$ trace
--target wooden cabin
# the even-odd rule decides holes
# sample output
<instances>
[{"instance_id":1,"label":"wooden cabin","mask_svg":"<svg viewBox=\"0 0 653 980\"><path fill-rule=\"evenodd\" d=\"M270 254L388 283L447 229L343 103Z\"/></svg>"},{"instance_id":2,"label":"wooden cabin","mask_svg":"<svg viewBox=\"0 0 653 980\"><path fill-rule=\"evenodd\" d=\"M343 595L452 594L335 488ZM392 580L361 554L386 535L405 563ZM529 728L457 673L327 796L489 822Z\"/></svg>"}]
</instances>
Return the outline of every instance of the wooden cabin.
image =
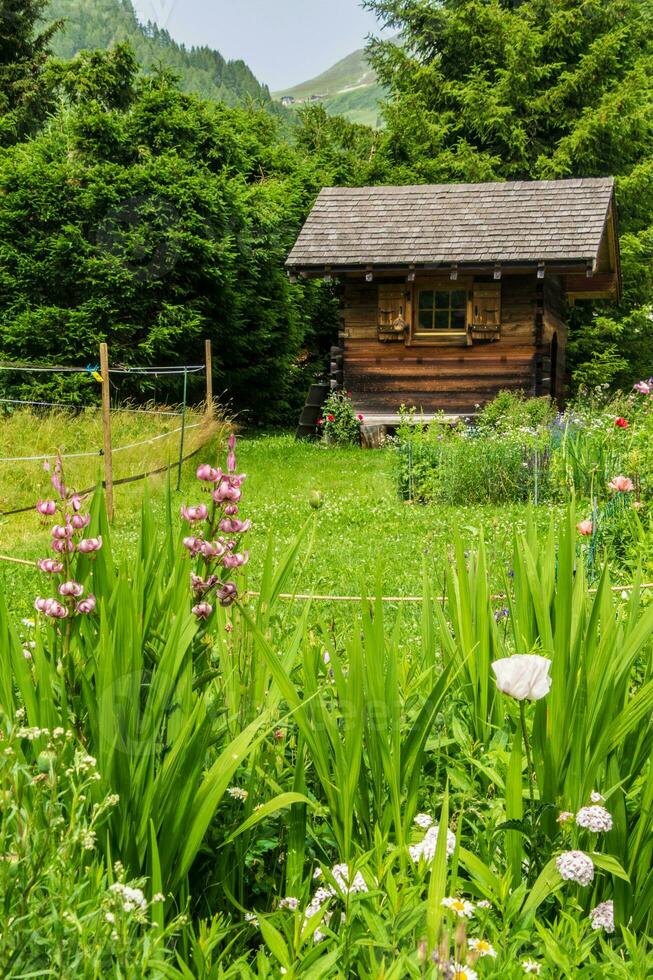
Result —
<instances>
[{"instance_id":1,"label":"wooden cabin","mask_svg":"<svg viewBox=\"0 0 653 980\"><path fill-rule=\"evenodd\" d=\"M338 345L332 355L332 385L342 384L353 393L355 405L369 423L395 424L400 405L415 406L425 414L471 415L503 389L522 390L531 395L550 395L562 402L564 395L568 305L576 300L619 297L621 282L614 185L612 178L323 189L288 259L290 277L321 277L342 282L342 319Z\"/></svg>"}]
</instances>

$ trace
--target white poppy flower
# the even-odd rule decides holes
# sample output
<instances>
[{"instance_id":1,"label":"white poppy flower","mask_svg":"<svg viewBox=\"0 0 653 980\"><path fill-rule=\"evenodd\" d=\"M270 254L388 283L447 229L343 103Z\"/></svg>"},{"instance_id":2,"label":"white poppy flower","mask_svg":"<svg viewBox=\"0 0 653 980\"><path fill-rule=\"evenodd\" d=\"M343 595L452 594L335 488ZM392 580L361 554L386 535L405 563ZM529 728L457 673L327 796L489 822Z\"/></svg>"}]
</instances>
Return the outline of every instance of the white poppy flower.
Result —
<instances>
[{"instance_id":1,"label":"white poppy flower","mask_svg":"<svg viewBox=\"0 0 653 980\"><path fill-rule=\"evenodd\" d=\"M500 691L520 701L527 700L538 700L544 697L549 693L552 683L549 673L551 661L544 657L537 655L515 655L493 662L492 667L495 674L497 686Z\"/></svg>"}]
</instances>

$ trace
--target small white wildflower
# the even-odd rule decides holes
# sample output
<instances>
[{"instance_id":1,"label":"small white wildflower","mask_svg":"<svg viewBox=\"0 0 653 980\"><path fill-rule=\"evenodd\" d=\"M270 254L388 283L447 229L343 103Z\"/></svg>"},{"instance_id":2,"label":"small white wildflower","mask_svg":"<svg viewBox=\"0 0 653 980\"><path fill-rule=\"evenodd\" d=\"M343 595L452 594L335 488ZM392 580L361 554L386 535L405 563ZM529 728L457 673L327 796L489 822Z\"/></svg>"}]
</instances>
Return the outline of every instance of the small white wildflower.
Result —
<instances>
[{"instance_id":1,"label":"small white wildflower","mask_svg":"<svg viewBox=\"0 0 653 980\"><path fill-rule=\"evenodd\" d=\"M452 963L451 970L448 975L451 976L452 980L478 980L478 973L470 967L466 965L458 963Z\"/></svg>"},{"instance_id":2,"label":"small white wildflower","mask_svg":"<svg viewBox=\"0 0 653 980\"><path fill-rule=\"evenodd\" d=\"M595 833L608 832L613 828L613 818L609 811L604 807L600 805L593 805L591 806L582 808L576 815L576 824Z\"/></svg>"},{"instance_id":3,"label":"small white wildflower","mask_svg":"<svg viewBox=\"0 0 653 980\"><path fill-rule=\"evenodd\" d=\"M572 881L584 886L590 885L594 878L594 866L590 857L582 851L575 850L562 853L556 860L556 866L561 876L565 880Z\"/></svg>"},{"instance_id":4,"label":"small white wildflower","mask_svg":"<svg viewBox=\"0 0 653 980\"><path fill-rule=\"evenodd\" d=\"M439 832L439 827L435 826L431 826L427 831L425 836L422 841L409 847L409 854L414 863L418 863L423 858L427 863L431 863L435 856ZM449 858L455 849L456 843L456 838L452 831L448 829L447 834L446 854Z\"/></svg>"},{"instance_id":5,"label":"small white wildflower","mask_svg":"<svg viewBox=\"0 0 653 980\"><path fill-rule=\"evenodd\" d=\"M599 803L604 802L605 798L600 793L596 791L592 791L590 795L590 799L592 803Z\"/></svg>"},{"instance_id":6,"label":"small white wildflower","mask_svg":"<svg viewBox=\"0 0 653 980\"><path fill-rule=\"evenodd\" d=\"M324 934L319 928L314 931L313 937L314 943L318 943L322 942L325 938Z\"/></svg>"},{"instance_id":7,"label":"small white wildflower","mask_svg":"<svg viewBox=\"0 0 653 980\"><path fill-rule=\"evenodd\" d=\"M482 957L490 956L488 957L496 958L496 952L493 946L486 939L472 938L468 941L469 949Z\"/></svg>"},{"instance_id":8,"label":"small white wildflower","mask_svg":"<svg viewBox=\"0 0 653 980\"><path fill-rule=\"evenodd\" d=\"M106 912L105 917L106 921L112 925L115 921L115 915L111 912Z\"/></svg>"},{"instance_id":9,"label":"small white wildflower","mask_svg":"<svg viewBox=\"0 0 653 980\"><path fill-rule=\"evenodd\" d=\"M614 917L614 909L613 902L610 900L599 904L598 906L591 910L590 914L591 928L596 931L603 929L607 934L613 934L615 930Z\"/></svg>"},{"instance_id":10,"label":"small white wildflower","mask_svg":"<svg viewBox=\"0 0 653 980\"><path fill-rule=\"evenodd\" d=\"M318 880L322 878L323 877L323 873L322 868L318 867L314 869L313 876L313 880Z\"/></svg>"},{"instance_id":11,"label":"small white wildflower","mask_svg":"<svg viewBox=\"0 0 653 980\"><path fill-rule=\"evenodd\" d=\"M482 909L486 909L491 908L491 902L485 899L482 899L477 903L477 907Z\"/></svg>"},{"instance_id":12,"label":"small white wildflower","mask_svg":"<svg viewBox=\"0 0 653 980\"><path fill-rule=\"evenodd\" d=\"M292 911L296 911L299 905L299 899L293 896L288 896L280 900L279 905L279 909L286 909Z\"/></svg>"},{"instance_id":13,"label":"small white wildflower","mask_svg":"<svg viewBox=\"0 0 653 980\"><path fill-rule=\"evenodd\" d=\"M83 849L87 850L91 850L95 848L96 842L96 835L95 831L91 830L87 830L82 834L81 841Z\"/></svg>"},{"instance_id":14,"label":"small white wildflower","mask_svg":"<svg viewBox=\"0 0 653 980\"><path fill-rule=\"evenodd\" d=\"M418 813L414 819L414 823L419 827L426 830L433 825L433 821L432 817L428 814L424 813Z\"/></svg>"},{"instance_id":15,"label":"small white wildflower","mask_svg":"<svg viewBox=\"0 0 653 980\"><path fill-rule=\"evenodd\" d=\"M522 968L525 974L532 974L539 975L541 971L541 964L540 964L533 960L529 959L522 961Z\"/></svg>"},{"instance_id":16,"label":"small white wildflower","mask_svg":"<svg viewBox=\"0 0 653 980\"><path fill-rule=\"evenodd\" d=\"M246 922L250 923L254 927L259 927L259 922L258 917L253 913L246 913L244 917Z\"/></svg>"},{"instance_id":17,"label":"small white wildflower","mask_svg":"<svg viewBox=\"0 0 653 980\"><path fill-rule=\"evenodd\" d=\"M562 826L574 820L574 813L567 811L561 811L557 818L557 822Z\"/></svg>"},{"instance_id":18,"label":"small white wildflower","mask_svg":"<svg viewBox=\"0 0 653 980\"><path fill-rule=\"evenodd\" d=\"M53 729L52 736L55 738L60 738L64 736L65 732L65 730L61 727L57 727Z\"/></svg>"},{"instance_id":19,"label":"small white wildflower","mask_svg":"<svg viewBox=\"0 0 653 980\"><path fill-rule=\"evenodd\" d=\"M22 707L16 710L15 717L16 722L22 722L25 718L26 715L25 708Z\"/></svg>"},{"instance_id":20,"label":"small white wildflower","mask_svg":"<svg viewBox=\"0 0 653 980\"><path fill-rule=\"evenodd\" d=\"M23 625L29 629L31 629L35 628L35 624L34 620L27 618L23 618L21 621Z\"/></svg>"},{"instance_id":21,"label":"small white wildflower","mask_svg":"<svg viewBox=\"0 0 653 980\"><path fill-rule=\"evenodd\" d=\"M227 792L232 798L245 802L249 795L248 791L239 787L229 787Z\"/></svg>"},{"instance_id":22,"label":"small white wildflower","mask_svg":"<svg viewBox=\"0 0 653 980\"><path fill-rule=\"evenodd\" d=\"M119 794L111 794L106 797L105 802L106 807L114 807L120 802L120 798Z\"/></svg>"},{"instance_id":23,"label":"small white wildflower","mask_svg":"<svg viewBox=\"0 0 653 980\"><path fill-rule=\"evenodd\" d=\"M368 891L368 887L361 873L357 872L351 884L349 884L349 870L347 864L336 864L332 869L332 875L338 887L343 894L355 894L353 893Z\"/></svg>"},{"instance_id":24,"label":"small white wildflower","mask_svg":"<svg viewBox=\"0 0 653 980\"><path fill-rule=\"evenodd\" d=\"M164 894L159 892L159 893L154 894L152 901L154 903L162 903L166 901L165 896Z\"/></svg>"},{"instance_id":25,"label":"small white wildflower","mask_svg":"<svg viewBox=\"0 0 653 980\"><path fill-rule=\"evenodd\" d=\"M442 900L441 904L460 918L472 918L474 915L474 905L467 900L454 897L446 897Z\"/></svg>"},{"instance_id":26,"label":"small white wildflower","mask_svg":"<svg viewBox=\"0 0 653 980\"><path fill-rule=\"evenodd\" d=\"M133 887L117 882L110 886L109 890L122 898L124 912L129 912L146 909L147 902L143 892L140 888Z\"/></svg>"}]
</instances>

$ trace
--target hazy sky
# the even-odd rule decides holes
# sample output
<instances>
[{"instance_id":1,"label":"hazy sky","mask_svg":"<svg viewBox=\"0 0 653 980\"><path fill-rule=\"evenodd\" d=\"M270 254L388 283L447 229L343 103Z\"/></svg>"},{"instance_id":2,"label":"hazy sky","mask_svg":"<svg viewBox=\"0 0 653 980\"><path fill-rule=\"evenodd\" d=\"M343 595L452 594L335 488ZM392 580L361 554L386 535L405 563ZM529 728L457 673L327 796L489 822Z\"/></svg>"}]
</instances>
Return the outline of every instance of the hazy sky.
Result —
<instances>
[{"instance_id":1,"label":"hazy sky","mask_svg":"<svg viewBox=\"0 0 653 980\"><path fill-rule=\"evenodd\" d=\"M174 39L187 44L205 44L215 48L229 59L243 58L260 80L276 90L308 80L364 44L366 36L378 27L373 15L361 9L359 0L134 0L134 5L142 21L152 20L168 29Z\"/></svg>"}]
</instances>

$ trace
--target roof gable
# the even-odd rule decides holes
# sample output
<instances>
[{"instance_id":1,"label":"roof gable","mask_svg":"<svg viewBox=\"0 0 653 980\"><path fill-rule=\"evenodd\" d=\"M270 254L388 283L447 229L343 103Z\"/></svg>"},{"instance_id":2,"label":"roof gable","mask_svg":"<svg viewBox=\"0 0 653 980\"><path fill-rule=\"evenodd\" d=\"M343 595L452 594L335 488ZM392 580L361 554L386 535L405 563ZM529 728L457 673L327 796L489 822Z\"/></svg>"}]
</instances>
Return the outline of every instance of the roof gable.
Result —
<instances>
[{"instance_id":1,"label":"roof gable","mask_svg":"<svg viewBox=\"0 0 653 980\"><path fill-rule=\"evenodd\" d=\"M470 264L554 262L569 263L596 263L614 192L613 178L585 178L571 180L349 188L323 188L286 263L291 268L412 266L453 263Z\"/></svg>"}]
</instances>

